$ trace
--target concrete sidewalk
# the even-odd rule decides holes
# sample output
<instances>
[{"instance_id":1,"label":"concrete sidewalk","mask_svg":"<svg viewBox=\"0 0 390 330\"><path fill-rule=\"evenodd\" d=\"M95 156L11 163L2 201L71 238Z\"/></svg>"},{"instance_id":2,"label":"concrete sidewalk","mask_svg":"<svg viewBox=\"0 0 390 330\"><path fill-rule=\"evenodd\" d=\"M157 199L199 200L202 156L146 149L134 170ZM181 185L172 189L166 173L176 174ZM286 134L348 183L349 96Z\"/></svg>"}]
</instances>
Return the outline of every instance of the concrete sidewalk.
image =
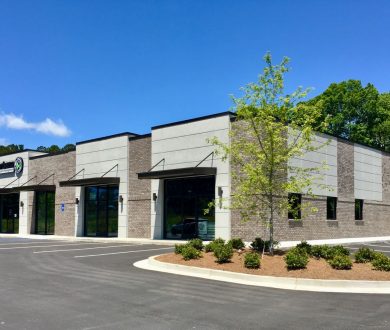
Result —
<instances>
[{"instance_id":1,"label":"concrete sidewalk","mask_svg":"<svg viewBox=\"0 0 390 330\"><path fill-rule=\"evenodd\" d=\"M0 238L19 238L28 239L51 240L74 241L79 241L100 242L135 243L152 244L173 246L175 244L183 244L187 242L184 240L151 239L143 238L120 238L114 237L110 238L100 237L77 237L50 235L39 235L33 234L29 235L11 234L0 234ZM352 238L317 240L308 240L308 243L315 245L326 244L330 245L362 243L384 241L390 241L390 236L385 236L383 237L374 237ZM283 241L279 243L278 247L283 249L296 246L301 241ZM248 247L251 242L245 242ZM209 243L206 240L204 244Z\"/></svg>"},{"instance_id":2,"label":"concrete sidewalk","mask_svg":"<svg viewBox=\"0 0 390 330\"><path fill-rule=\"evenodd\" d=\"M30 235L8 234L0 234L0 238L13 238L17 239L19 238L23 239L40 240L56 240L74 242L86 242L109 243L131 243L146 244L163 245L172 246L175 244L182 244L186 241L166 240L160 240L137 238L118 238L114 237L110 238L104 237L71 237L67 236L47 235Z\"/></svg>"}]
</instances>

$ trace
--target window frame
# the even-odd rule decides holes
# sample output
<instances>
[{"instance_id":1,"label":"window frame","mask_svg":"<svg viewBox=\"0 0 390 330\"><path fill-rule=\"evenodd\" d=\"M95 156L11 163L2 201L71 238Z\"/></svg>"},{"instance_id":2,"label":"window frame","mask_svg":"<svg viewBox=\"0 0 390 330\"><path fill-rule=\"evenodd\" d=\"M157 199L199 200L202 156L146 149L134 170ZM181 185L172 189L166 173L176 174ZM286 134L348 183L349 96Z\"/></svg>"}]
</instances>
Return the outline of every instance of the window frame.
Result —
<instances>
[{"instance_id":1,"label":"window frame","mask_svg":"<svg viewBox=\"0 0 390 330\"><path fill-rule=\"evenodd\" d=\"M363 221L364 219L364 212L363 214L364 206L364 200L362 199L355 199L355 221Z\"/></svg>"},{"instance_id":2,"label":"window frame","mask_svg":"<svg viewBox=\"0 0 390 330\"><path fill-rule=\"evenodd\" d=\"M326 214L327 220L333 221L337 220L337 206L338 198L333 196L327 196L326 207ZM332 201L334 201L334 206L333 213L330 207Z\"/></svg>"},{"instance_id":3,"label":"window frame","mask_svg":"<svg viewBox=\"0 0 390 330\"><path fill-rule=\"evenodd\" d=\"M294 202L298 203L296 208L298 209L297 216L298 217L294 217L291 210L289 208L288 213L288 219L291 220L301 220L302 218L302 194L298 193L288 193L288 202L290 206L292 197L297 197L297 198Z\"/></svg>"}]
</instances>

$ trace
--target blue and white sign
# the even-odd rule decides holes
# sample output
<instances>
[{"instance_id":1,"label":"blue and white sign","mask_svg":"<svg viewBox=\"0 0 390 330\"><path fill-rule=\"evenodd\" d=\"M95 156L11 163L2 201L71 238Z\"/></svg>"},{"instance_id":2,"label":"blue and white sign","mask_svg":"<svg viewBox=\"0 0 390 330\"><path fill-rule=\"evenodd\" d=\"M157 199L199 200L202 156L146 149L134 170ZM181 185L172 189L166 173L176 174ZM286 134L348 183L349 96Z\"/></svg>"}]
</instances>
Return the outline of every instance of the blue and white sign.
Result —
<instances>
[{"instance_id":1,"label":"blue and white sign","mask_svg":"<svg viewBox=\"0 0 390 330\"><path fill-rule=\"evenodd\" d=\"M63 203L62 202L60 208L61 206L61 212L64 212L65 208L65 204Z\"/></svg>"}]
</instances>

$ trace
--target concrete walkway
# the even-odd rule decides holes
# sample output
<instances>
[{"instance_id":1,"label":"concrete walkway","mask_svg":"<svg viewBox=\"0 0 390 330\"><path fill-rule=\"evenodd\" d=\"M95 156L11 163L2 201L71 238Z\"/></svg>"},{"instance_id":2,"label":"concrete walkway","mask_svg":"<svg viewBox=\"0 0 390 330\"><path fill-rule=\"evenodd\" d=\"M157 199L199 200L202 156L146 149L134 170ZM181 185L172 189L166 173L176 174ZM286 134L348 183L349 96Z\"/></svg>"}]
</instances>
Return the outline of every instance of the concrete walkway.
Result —
<instances>
[{"instance_id":1,"label":"concrete walkway","mask_svg":"<svg viewBox=\"0 0 390 330\"><path fill-rule=\"evenodd\" d=\"M181 244L185 243L184 241L166 240L161 240L138 238L120 238L114 237L110 238L104 237L81 237L50 235L31 235L9 234L0 234L0 238L17 239L42 240L54 240L74 242L87 242L110 243L129 243L148 244L163 245L172 246L175 244Z\"/></svg>"},{"instance_id":2,"label":"concrete walkway","mask_svg":"<svg viewBox=\"0 0 390 330\"><path fill-rule=\"evenodd\" d=\"M100 237L81 237L69 236L47 235L40 235L32 234L28 235L14 234L0 234L0 238L14 238L47 240L76 241L107 242L130 243L135 243L152 244L173 246L175 244L183 244L187 241L179 240L154 239L140 238L120 238L114 237L110 238ZM314 245L327 244L331 245L342 244L354 244L384 241L390 241L390 236L383 236L381 237L372 237L350 238L335 239L315 240L308 240L308 243ZM278 246L279 248L284 249L296 246L301 241L282 241ZM248 247L251 242L245 242ZM206 240L204 244L208 243Z\"/></svg>"}]
</instances>

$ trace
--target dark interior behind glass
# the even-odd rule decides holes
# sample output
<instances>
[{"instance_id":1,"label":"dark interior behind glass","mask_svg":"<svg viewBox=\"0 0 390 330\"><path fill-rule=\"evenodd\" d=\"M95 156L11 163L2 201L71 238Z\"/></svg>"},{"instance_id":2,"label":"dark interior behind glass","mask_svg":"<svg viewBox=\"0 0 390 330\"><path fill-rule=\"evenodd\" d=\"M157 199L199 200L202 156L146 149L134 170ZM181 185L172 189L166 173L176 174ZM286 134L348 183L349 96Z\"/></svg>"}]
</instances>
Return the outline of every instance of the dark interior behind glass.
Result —
<instances>
[{"instance_id":1,"label":"dark interior behind glass","mask_svg":"<svg viewBox=\"0 0 390 330\"><path fill-rule=\"evenodd\" d=\"M164 194L165 198L164 209L164 237L168 239L181 239L200 238L204 240L211 240L215 238L215 216L214 207L210 208L209 212L204 211L209 208L209 203L214 201L215 195L215 176L210 177L201 177L181 179L175 179L165 180L165 189Z\"/></svg>"}]
</instances>

